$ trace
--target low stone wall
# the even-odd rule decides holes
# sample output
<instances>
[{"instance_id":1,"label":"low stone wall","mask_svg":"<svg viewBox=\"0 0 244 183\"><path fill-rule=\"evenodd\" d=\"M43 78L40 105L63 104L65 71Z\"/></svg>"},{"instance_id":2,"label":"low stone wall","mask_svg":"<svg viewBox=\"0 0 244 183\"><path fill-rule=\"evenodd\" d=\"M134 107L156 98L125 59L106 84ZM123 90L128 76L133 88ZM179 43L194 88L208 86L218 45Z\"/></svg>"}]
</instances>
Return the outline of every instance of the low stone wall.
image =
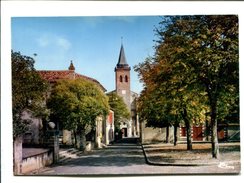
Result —
<instances>
[{"instance_id":1,"label":"low stone wall","mask_svg":"<svg viewBox=\"0 0 244 183\"><path fill-rule=\"evenodd\" d=\"M53 163L53 152L51 150L47 149L43 150L42 150L36 153L33 153L24 157L23 157L21 165L21 173L24 174L32 171L37 170L44 167L49 165Z\"/></svg>"},{"instance_id":2,"label":"low stone wall","mask_svg":"<svg viewBox=\"0 0 244 183\"><path fill-rule=\"evenodd\" d=\"M166 140L166 128L157 128L145 127L144 130L143 138L142 143L146 143L161 142L165 142ZM173 127L170 127L169 130L169 142L173 142L174 138L173 133Z\"/></svg>"}]
</instances>

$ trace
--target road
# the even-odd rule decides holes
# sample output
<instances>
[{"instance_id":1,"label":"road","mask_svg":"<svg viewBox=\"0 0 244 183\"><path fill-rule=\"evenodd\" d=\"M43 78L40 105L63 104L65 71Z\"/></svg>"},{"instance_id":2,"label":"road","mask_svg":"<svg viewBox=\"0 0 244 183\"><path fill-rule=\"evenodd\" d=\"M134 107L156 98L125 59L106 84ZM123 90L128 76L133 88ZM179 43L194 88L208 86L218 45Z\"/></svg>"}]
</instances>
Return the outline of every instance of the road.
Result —
<instances>
[{"instance_id":1,"label":"road","mask_svg":"<svg viewBox=\"0 0 244 183\"><path fill-rule=\"evenodd\" d=\"M69 160L69 161L48 167L45 168L38 172L35 172L35 174L42 175L102 175L134 175L167 174L197 174L232 173L236 173L240 168L240 164L232 166L223 164L207 166L186 167L182 166L155 166L146 164L145 158L142 149L140 145L132 144L115 144L103 149L94 150L85 154L83 154L77 158Z\"/></svg>"}]
</instances>

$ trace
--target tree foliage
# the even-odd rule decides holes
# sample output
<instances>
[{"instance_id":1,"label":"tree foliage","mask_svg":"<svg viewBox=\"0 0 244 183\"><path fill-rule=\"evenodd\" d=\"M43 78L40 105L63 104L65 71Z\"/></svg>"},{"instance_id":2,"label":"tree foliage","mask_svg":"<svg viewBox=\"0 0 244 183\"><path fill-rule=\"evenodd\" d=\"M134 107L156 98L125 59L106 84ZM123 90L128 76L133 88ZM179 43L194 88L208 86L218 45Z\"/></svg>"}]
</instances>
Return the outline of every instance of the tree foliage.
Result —
<instances>
[{"instance_id":1,"label":"tree foliage","mask_svg":"<svg viewBox=\"0 0 244 183\"><path fill-rule=\"evenodd\" d=\"M114 113L114 120L115 128L118 129L119 129L119 127L120 123L124 122L124 121L129 119L130 117L130 113L126 105L123 100L123 98L119 96L116 92L111 92L107 94L107 95L109 99L109 104L112 111L113 109Z\"/></svg>"},{"instance_id":2,"label":"tree foliage","mask_svg":"<svg viewBox=\"0 0 244 183\"><path fill-rule=\"evenodd\" d=\"M94 128L96 124L95 123L97 116L107 116L109 109L108 99L104 93L100 90L96 84L91 82L84 79L76 79L74 80L63 80L58 82L54 87L48 100L48 106L51 110L53 116L62 123L63 127L68 130L73 130L76 134L83 135L83 136L90 131L90 129Z\"/></svg>"},{"instance_id":3,"label":"tree foliage","mask_svg":"<svg viewBox=\"0 0 244 183\"><path fill-rule=\"evenodd\" d=\"M148 59L143 63L138 65L136 69L144 82L145 90L155 90L160 94L155 96L160 100L160 95L164 95L166 99L166 103L170 102L176 111L182 117L185 122L194 120L196 117L201 118L209 112L211 120L212 140L212 156L218 158L217 121L217 120L225 118L231 110L232 105L238 106L239 102L239 82L238 61L239 57L238 50L238 17L234 15L212 16L171 16L163 17L159 27L155 30L159 38L155 47L155 54L154 58ZM161 112L162 116L164 114L166 112ZM160 105L161 107L166 105Z\"/></svg>"},{"instance_id":4,"label":"tree foliage","mask_svg":"<svg viewBox=\"0 0 244 183\"><path fill-rule=\"evenodd\" d=\"M11 53L12 71L12 99L13 121L13 133L14 137L21 135L28 130L28 121L22 119L22 113L26 110L31 110L34 116L38 117L47 118L50 112L46 109L44 101L45 97L45 93L48 88L48 84L44 80L40 78L39 74L36 71L34 67L34 59L28 56L21 55L21 53L12 51Z\"/></svg>"},{"instance_id":5,"label":"tree foliage","mask_svg":"<svg viewBox=\"0 0 244 183\"><path fill-rule=\"evenodd\" d=\"M204 104L204 97L198 92L197 87L190 83L186 85L186 81L190 79L186 76L191 72L187 69L179 70L180 66L178 62L174 64L173 60L161 61L156 61L152 58L147 58L147 60L134 68L139 74L145 86L143 91L139 99L139 109L141 118L147 122L147 126L158 127L165 127L174 126L174 129L176 130L180 123L184 123L187 129L187 149L192 149L191 138L191 124L193 121L193 119L200 119L197 121L203 122L204 115L202 115L205 108ZM176 146L177 140L177 130L175 132L174 143ZM166 143L167 141L167 132L166 134ZM165 54L168 54L167 50Z\"/></svg>"}]
</instances>

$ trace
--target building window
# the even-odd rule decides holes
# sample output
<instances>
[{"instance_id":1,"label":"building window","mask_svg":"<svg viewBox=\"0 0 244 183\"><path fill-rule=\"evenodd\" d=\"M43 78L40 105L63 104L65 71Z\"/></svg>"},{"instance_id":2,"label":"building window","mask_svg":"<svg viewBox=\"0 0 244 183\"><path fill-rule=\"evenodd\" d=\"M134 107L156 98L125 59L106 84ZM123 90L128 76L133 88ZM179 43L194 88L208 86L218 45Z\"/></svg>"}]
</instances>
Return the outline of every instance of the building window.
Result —
<instances>
[{"instance_id":1,"label":"building window","mask_svg":"<svg viewBox=\"0 0 244 183\"><path fill-rule=\"evenodd\" d=\"M128 76L126 74L125 78L125 82L128 82Z\"/></svg>"},{"instance_id":2,"label":"building window","mask_svg":"<svg viewBox=\"0 0 244 183\"><path fill-rule=\"evenodd\" d=\"M123 78L124 77L120 76L120 82L123 82Z\"/></svg>"}]
</instances>

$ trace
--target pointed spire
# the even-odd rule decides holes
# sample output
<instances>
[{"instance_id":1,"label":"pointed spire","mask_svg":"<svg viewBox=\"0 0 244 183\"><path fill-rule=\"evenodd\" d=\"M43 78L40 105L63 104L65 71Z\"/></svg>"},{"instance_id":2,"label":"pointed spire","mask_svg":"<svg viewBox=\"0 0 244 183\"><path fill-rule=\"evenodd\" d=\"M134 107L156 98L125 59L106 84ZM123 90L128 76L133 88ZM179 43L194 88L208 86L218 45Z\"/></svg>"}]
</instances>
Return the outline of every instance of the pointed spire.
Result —
<instances>
[{"instance_id":1,"label":"pointed spire","mask_svg":"<svg viewBox=\"0 0 244 183\"><path fill-rule=\"evenodd\" d=\"M68 69L71 70L75 70L75 68L73 64L72 59L70 65Z\"/></svg>"},{"instance_id":2,"label":"pointed spire","mask_svg":"<svg viewBox=\"0 0 244 183\"><path fill-rule=\"evenodd\" d=\"M121 47L118 61L117 66L118 67L122 67L127 66L128 68L128 63L127 63L124 51L123 44L121 44Z\"/></svg>"}]
</instances>

